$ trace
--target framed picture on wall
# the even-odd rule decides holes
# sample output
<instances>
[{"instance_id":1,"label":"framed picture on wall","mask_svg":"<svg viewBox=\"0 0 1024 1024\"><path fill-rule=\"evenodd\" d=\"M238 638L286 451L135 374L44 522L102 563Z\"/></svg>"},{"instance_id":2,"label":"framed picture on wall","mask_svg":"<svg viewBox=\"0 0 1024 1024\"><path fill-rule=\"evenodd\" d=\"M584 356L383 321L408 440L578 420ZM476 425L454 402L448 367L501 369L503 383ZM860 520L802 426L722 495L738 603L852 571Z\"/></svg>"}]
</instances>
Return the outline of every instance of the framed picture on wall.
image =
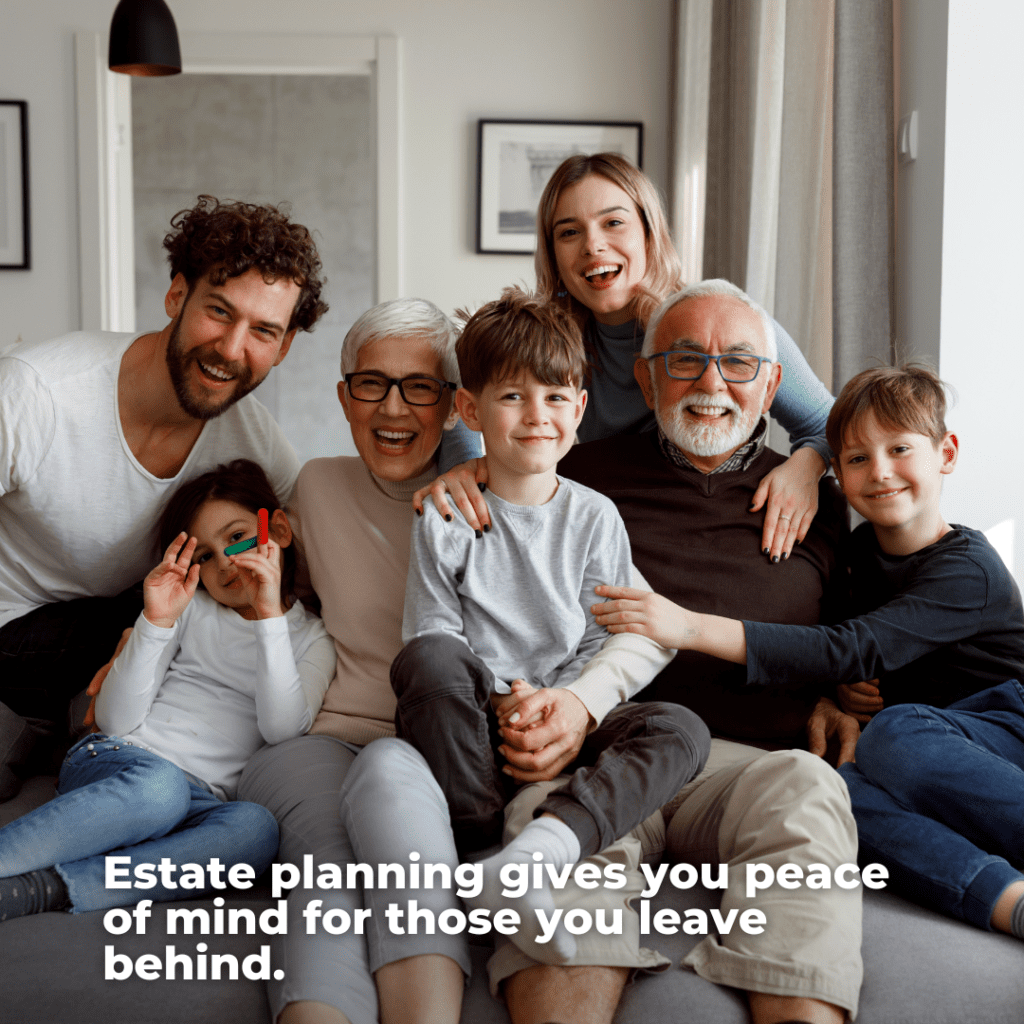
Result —
<instances>
[{"instance_id":1,"label":"framed picture on wall","mask_svg":"<svg viewBox=\"0 0 1024 1024\"><path fill-rule=\"evenodd\" d=\"M540 196L551 175L563 160L577 153L617 152L642 168L643 146L643 124L638 122L566 122L527 120L482 120L478 121L478 195L476 251L480 253L507 254L531 254L535 247L535 216Z\"/></svg>"},{"instance_id":2,"label":"framed picture on wall","mask_svg":"<svg viewBox=\"0 0 1024 1024\"><path fill-rule=\"evenodd\" d=\"M30 269L28 150L27 102L18 100L0 100L0 269Z\"/></svg>"}]
</instances>

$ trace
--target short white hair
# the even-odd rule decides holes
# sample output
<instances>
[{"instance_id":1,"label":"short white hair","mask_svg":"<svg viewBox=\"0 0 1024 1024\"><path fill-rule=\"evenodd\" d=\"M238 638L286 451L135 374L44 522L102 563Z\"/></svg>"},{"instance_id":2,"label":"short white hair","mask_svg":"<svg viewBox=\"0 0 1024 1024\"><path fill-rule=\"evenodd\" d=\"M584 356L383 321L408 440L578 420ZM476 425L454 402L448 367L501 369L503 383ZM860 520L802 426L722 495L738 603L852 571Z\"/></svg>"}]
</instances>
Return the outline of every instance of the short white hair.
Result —
<instances>
[{"instance_id":1,"label":"short white hair","mask_svg":"<svg viewBox=\"0 0 1024 1024\"><path fill-rule=\"evenodd\" d=\"M724 279L710 279L689 286L667 297L657 309L648 322L641 353L645 357L653 354L656 334L662 319L672 308L689 299L720 295L735 298L753 310L760 318L766 345L766 353L773 362L778 362L778 350L775 335L774 322L765 309L734 284Z\"/></svg>"},{"instance_id":2,"label":"short white hair","mask_svg":"<svg viewBox=\"0 0 1024 1024\"><path fill-rule=\"evenodd\" d=\"M445 380L458 384L460 380L455 349L458 332L452 321L436 306L428 300L416 298L403 298L383 302L364 312L350 328L343 342L340 361L342 377L354 371L358 363L358 353L364 345L383 338L424 337L440 359Z\"/></svg>"}]
</instances>

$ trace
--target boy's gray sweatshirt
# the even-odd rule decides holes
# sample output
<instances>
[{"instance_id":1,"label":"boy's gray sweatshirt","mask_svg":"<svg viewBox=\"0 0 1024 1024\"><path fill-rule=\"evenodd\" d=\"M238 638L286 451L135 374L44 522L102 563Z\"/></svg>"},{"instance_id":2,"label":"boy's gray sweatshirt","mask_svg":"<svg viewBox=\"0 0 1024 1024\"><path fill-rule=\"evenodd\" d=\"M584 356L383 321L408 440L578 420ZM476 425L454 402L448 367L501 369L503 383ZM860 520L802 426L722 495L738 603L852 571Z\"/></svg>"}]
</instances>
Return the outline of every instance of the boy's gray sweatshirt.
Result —
<instances>
[{"instance_id":1,"label":"boy's gray sweatshirt","mask_svg":"<svg viewBox=\"0 0 1024 1024\"><path fill-rule=\"evenodd\" d=\"M423 516L414 523L403 622L403 642L428 633L445 633L462 638L503 684L521 677L535 687L569 686L598 721L618 702L627 699L651 680L675 654L636 634L610 634L596 623L589 606L601 600L593 591L598 584L636 586L626 529L611 500L591 489L559 476L559 488L547 504L536 506L515 505L485 491L492 527L480 540L458 511L449 523L427 501Z\"/></svg>"}]
</instances>

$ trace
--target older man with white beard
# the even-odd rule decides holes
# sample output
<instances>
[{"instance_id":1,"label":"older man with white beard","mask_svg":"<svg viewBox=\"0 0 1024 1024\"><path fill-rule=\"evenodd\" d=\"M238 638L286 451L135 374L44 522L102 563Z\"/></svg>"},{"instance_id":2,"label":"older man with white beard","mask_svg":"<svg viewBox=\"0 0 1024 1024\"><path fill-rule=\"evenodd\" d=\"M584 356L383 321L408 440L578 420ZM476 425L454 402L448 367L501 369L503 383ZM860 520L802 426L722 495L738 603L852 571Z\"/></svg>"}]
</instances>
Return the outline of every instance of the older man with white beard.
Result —
<instances>
[{"instance_id":1,"label":"older man with white beard","mask_svg":"<svg viewBox=\"0 0 1024 1024\"><path fill-rule=\"evenodd\" d=\"M741 619L808 624L830 617L834 552L846 531L845 503L828 480L821 483L817 519L789 559L769 563L759 550L764 513L748 511L759 480L784 459L765 447L766 413L782 378L765 312L740 290L726 281L707 281L670 296L651 319L635 374L657 419L657 432L606 439L575 447L558 471L613 498L627 526L635 563L655 591L684 606ZM729 863L729 887L722 896L722 912L753 906L745 892L746 863L831 867L856 860L856 832L843 780L819 757L832 734L845 741L850 723L817 688L785 687L746 690L745 667L682 651L637 699L677 700L703 716L715 737L706 769L664 809L669 855L676 860ZM739 932L705 938L686 958L686 963L710 981L748 990L754 1024L799 1021L836 1024L855 1014L861 978L859 892L774 886L758 894L757 905L770 921L761 936Z\"/></svg>"}]
</instances>

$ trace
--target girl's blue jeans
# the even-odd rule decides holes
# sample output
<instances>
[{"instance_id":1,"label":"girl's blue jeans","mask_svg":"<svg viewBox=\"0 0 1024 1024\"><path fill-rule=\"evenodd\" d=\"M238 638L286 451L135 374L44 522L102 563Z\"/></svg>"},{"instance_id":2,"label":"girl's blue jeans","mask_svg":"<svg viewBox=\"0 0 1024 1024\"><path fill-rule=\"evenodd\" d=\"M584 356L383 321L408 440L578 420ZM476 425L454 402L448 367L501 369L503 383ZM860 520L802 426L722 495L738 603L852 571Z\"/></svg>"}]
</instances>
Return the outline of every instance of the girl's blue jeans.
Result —
<instances>
[{"instance_id":1,"label":"girl's blue jeans","mask_svg":"<svg viewBox=\"0 0 1024 1024\"><path fill-rule=\"evenodd\" d=\"M1024 687L1014 679L940 709L922 704L895 705L882 711L869 723L856 747L856 764L845 764L840 770L848 786L858 827L861 863L878 861L889 867L891 887L909 898L989 931L994 904L1009 885L1022 879L1024 866Z\"/></svg>"},{"instance_id":2,"label":"girl's blue jeans","mask_svg":"<svg viewBox=\"0 0 1024 1024\"><path fill-rule=\"evenodd\" d=\"M236 863L250 864L258 877L272 861L278 847L278 828L272 813L255 803L222 801L201 783L169 761L115 736L87 735L70 749L59 775L56 798L0 829L0 878L54 866L67 885L73 913L135 904L143 898L158 901L194 898L209 890L179 887L180 869L170 873L167 881L156 871L157 884L149 888L106 888L106 854L131 857L131 862L118 865L130 872L120 877L135 882L134 865L146 862L158 867L164 858L177 868L195 863L204 869L214 856L225 866L222 880L227 884L227 870Z\"/></svg>"}]
</instances>

